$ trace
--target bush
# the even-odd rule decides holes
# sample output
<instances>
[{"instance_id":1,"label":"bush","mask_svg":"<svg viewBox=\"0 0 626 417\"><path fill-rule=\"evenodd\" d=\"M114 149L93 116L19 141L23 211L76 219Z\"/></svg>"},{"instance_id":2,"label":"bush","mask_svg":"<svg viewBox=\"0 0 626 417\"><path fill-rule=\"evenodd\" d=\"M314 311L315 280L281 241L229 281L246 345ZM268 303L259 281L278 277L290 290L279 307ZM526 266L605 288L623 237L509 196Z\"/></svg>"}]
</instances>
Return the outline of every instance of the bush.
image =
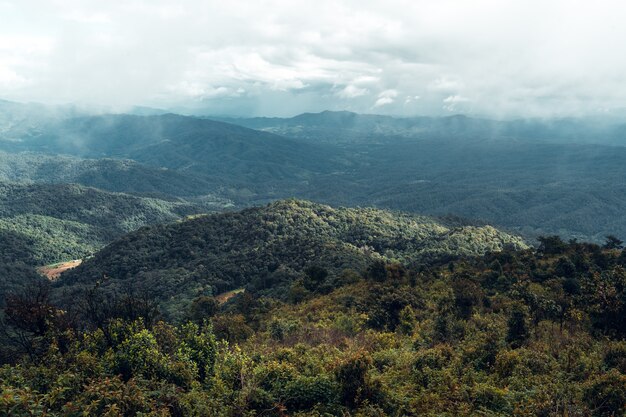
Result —
<instances>
[{"instance_id":1,"label":"bush","mask_svg":"<svg viewBox=\"0 0 626 417\"><path fill-rule=\"evenodd\" d=\"M354 408L365 400L372 400L376 394L369 385L366 377L368 370L372 364L372 359L366 352L358 352L349 358L335 369L336 378L340 385L341 399L342 403L350 408Z\"/></svg>"},{"instance_id":2,"label":"bush","mask_svg":"<svg viewBox=\"0 0 626 417\"><path fill-rule=\"evenodd\" d=\"M319 404L326 406L336 404L339 398L339 388L336 383L331 380L326 376L317 376L313 377L305 376L301 376L286 384L284 392L286 400L285 404L290 411L306 410L310 409Z\"/></svg>"},{"instance_id":3,"label":"bush","mask_svg":"<svg viewBox=\"0 0 626 417\"><path fill-rule=\"evenodd\" d=\"M626 376L614 368L604 375L598 376L589 383L584 392L584 400L594 416L605 417L622 416L626 410Z\"/></svg>"}]
</instances>

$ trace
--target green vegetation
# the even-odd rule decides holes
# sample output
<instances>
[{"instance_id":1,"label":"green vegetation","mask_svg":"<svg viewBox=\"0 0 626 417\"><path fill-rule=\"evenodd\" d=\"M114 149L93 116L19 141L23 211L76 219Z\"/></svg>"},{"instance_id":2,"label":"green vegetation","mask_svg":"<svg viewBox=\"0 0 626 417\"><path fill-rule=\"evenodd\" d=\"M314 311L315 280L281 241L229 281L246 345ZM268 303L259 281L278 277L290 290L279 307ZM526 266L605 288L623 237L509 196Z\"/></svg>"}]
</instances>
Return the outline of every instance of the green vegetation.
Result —
<instances>
[{"instance_id":1,"label":"green vegetation","mask_svg":"<svg viewBox=\"0 0 626 417\"><path fill-rule=\"evenodd\" d=\"M372 209L340 209L298 200L286 200L239 212L209 215L171 224L146 227L120 238L75 269L66 273L56 285L70 295L104 276L103 288L118 289L129 284L139 291L150 290L154 297L162 301L169 317L179 317L182 305L201 295L213 295L244 286L250 290L284 298L291 296L288 290L294 282L301 283L303 292L315 287L333 285L345 268L363 269L374 260L402 261L409 265L433 262L455 257L501 250L506 247L526 248L522 240L490 227L461 226L449 227L431 218Z\"/></svg>"},{"instance_id":2,"label":"green vegetation","mask_svg":"<svg viewBox=\"0 0 626 417\"><path fill-rule=\"evenodd\" d=\"M170 201L106 192L76 185L63 185L41 184L23 185L0 182L0 230L7 231L22 236L30 242L29 249L35 262L42 264L82 257L93 252L123 234L148 224L172 221L203 210L201 207L180 201Z\"/></svg>"},{"instance_id":3,"label":"green vegetation","mask_svg":"<svg viewBox=\"0 0 626 417\"><path fill-rule=\"evenodd\" d=\"M450 214L483 221L512 229L529 238L550 234L600 242L607 233L626 238L626 224L621 214L626 206L626 189L622 184L626 175L625 158L624 125L619 122L574 119L497 121L471 118L459 115L440 118L419 117L399 118L377 115L363 115L347 112L324 112L316 114L304 114L291 118L225 119L230 122L299 139L304 142L320 144L334 150L342 163L335 164L331 171L321 171L310 183L292 195L333 205L357 205L374 206L438 216Z\"/></svg>"},{"instance_id":4,"label":"green vegetation","mask_svg":"<svg viewBox=\"0 0 626 417\"><path fill-rule=\"evenodd\" d=\"M309 114L292 119L258 119L238 122L295 138L291 139L222 123L173 115L78 117L70 108L57 113L32 105L20 107L0 100L0 149L76 155L0 154L0 181L0 194L0 415L21 416L355 416L626 416L626 265L624 208L625 147L588 144L605 134L604 143L620 144L622 127L606 128L564 121L493 122L462 117L405 119L337 113ZM440 219L369 208L336 208L300 200L286 200L231 213L203 214L211 209L262 202L294 195L335 204L377 206L449 216ZM34 266L77 258L87 258L52 284L36 273ZM453 215L483 219L538 238L538 247L532 250L519 237ZM556 233L569 237L591 237L596 245L562 240ZM138 193L142 196L103 191L83 186ZM587 145L562 142L569 137Z\"/></svg>"},{"instance_id":5,"label":"green vegetation","mask_svg":"<svg viewBox=\"0 0 626 417\"><path fill-rule=\"evenodd\" d=\"M53 156L29 153L0 155L0 177L18 181L73 182L113 191L192 197L205 196L214 208L263 204L276 199L295 197L335 205L379 207L439 216L451 214L509 228L531 239L549 234L600 242L607 233L626 237L626 224L621 214L626 203L626 188L621 184L626 176L623 125L595 120L547 120L496 121L457 116L438 118L397 118L341 112L306 113L291 119L228 119L233 124L176 115L141 116L119 115L80 117L68 111L65 117L35 118L19 117L3 128L0 114L0 150L46 153Z\"/></svg>"},{"instance_id":6,"label":"green vegetation","mask_svg":"<svg viewBox=\"0 0 626 417\"><path fill-rule=\"evenodd\" d=\"M181 195L182 189L192 195L218 194L248 202L250 194L259 200L285 196L284 191L289 190L292 194L321 169L327 171L332 169L336 156L333 150L230 124L171 114L155 116L112 115L69 118L55 121L37 129L38 134L23 135L20 141L3 141L0 132L0 148L10 152L23 151L68 155L90 158L103 158L130 159L145 165L132 165L135 175L160 178L169 189L160 191ZM172 184L181 183L182 178L188 178L190 183L184 184L181 191L172 191ZM174 172L155 174L146 167L165 168ZM137 189L146 186L140 177L138 183ZM110 161L102 165L113 165Z\"/></svg>"},{"instance_id":7,"label":"green vegetation","mask_svg":"<svg viewBox=\"0 0 626 417\"><path fill-rule=\"evenodd\" d=\"M327 289L318 284L327 278L319 267L302 271L312 283L299 300L287 302L246 290L222 305L210 297L200 297L187 307L183 324L168 324L159 318L151 301L132 292L110 297L97 285L75 299L74 309L63 311L51 304L45 293L11 298L5 311L5 335L21 335L22 344L6 346L2 356L8 364L0 369L0 413L16 416L131 415L178 416L393 416L416 415L439 416L617 416L626 413L626 251L612 248L610 239L605 247L546 237L538 250L506 250L414 269L400 263L376 261L362 271L346 271Z\"/></svg>"},{"instance_id":8,"label":"green vegetation","mask_svg":"<svg viewBox=\"0 0 626 417\"><path fill-rule=\"evenodd\" d=\"M167 196L179 196L196 197L202 195L204 201L208 202L213 198L215 206L220 208L229 205L228 201L211 195L211 190L216 186L207 181L203 181L196 176L184 175L177 171L164 168L147 166L130 160L105 158L97 159L84 159L62 155L49 155L29 152L11 153L0 152L0 181L23 183L32 183L61 184L74 183L108 191L140 194L145 195L154 195L163 198Z\"/></svg>"},{"instance_id":9,"label":"green vegetation","mask_svg":"<svg viewBox=\"0 0 626 417\"><path fill-rule=\"evenodd\" d=\"M26 184L0 183L0 305L2 305L6 292L32 286L41 280L34 268L38 266L90 256L111 241L126 233L148 224L173 221L194 213L205 211L204 207L176 200L165 200L112 193L76 185Z\"/></svg>"}]
</instances>

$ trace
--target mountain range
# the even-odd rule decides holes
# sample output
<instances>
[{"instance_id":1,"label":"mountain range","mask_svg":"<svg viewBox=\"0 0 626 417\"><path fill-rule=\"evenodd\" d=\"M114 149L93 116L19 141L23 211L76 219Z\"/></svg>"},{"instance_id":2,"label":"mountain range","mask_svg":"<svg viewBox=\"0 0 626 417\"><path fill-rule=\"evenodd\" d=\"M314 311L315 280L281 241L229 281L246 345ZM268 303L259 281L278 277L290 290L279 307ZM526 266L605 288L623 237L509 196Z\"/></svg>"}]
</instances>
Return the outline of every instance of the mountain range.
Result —
<instances>
[{"instance_id":1,"label":"mountain range","mask_svg":"<svg viewBox=\"0 0 626 417\"><path fill-rule=\"evenodd\" d=\"M532 239L547 233L601 242L606 234L626 235L626 224L619 215L626 201L621 185L626 177L623 125L619 120L579 119L494 121L463 116L400 118L344 112L325 112L286 118L222 119L218 121L170 114L132 115L89 115L74 108L42 110L41 106L3 103L5 111L0 147L9 153L0 154L0 173L5 179L56 183L73 182L110 191L137 193L164 198L171 196L215 202L215 207L244 207L283 198L296 197L334 205L370 206L435 215L455 215L505 227Z\"/></svg>"},{"instance_id":2,"label":"mountain range","mask_svg":"<svg viewBox=\"0 0 626 417\"><path fill-rule=\"evenodd\" d=\"M626 234L625 148L620 125L581 120L531 121L494 121L457 116L442 118L396 118L340 112L301 115L290 119L236 119L219 121L139 109L137 114L95 114L69 106L60 108L0 102L0 375L0 415L50 415L391 416L408 415L622 415L626 407L626 326L626 250L620 237ZM580 242L576 238L603 241L603 245Z\"/></svg>"}]
</instances>

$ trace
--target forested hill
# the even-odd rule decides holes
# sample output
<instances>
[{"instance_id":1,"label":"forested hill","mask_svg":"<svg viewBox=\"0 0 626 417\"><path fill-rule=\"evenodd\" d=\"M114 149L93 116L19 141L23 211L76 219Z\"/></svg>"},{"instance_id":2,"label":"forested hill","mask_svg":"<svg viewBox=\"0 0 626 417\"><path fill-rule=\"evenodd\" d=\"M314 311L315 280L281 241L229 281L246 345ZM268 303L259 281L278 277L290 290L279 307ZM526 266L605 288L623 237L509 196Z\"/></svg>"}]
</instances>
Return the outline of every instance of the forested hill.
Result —
<instances>
[{"instance_id":1,"label":"forested hill","mask_svg":"<svg viewBox=\"0 0 626 417\"><path fill-rule=\"evenodd\" d=\"M35 184L27 185L0 182L0 232L5 238L10 235L30 243L24 246L27 253L23 256L15 252L12 258L30 261L36 265L81 257L90 254L121 235L148 224L173 221L187 215L206 211L204 208L182 201L140 197L119 193L111 193L83 186L63 184Z\"/></svg>"},{"instance_id":2,"label":"forested hill","mask_svg":"<svg viewBox=\"0 0 626 417\"><path fill-rule=\"evenodd\" d=\"M130 292L110 296L95 288L73 299L69 307L58 308L43 291L11 298L5 309L0 345L0 387L0 414L9 416L58 415L101 415L318 417L323 416L386 417L409 416L561 416L620 417L626 412L626 254L619 239L608 238L605 247L545 237L538 250L506 251L451 261L443 265L412 269L398 263L376 263L362 274L351 272L330 288L320 287L320 269L306 270L307 279L294 283L289 292L300 295L287 303L246 292L235 295L227 304L221 298L199 297L182 311L184 323L163 322L152 301ZM321 214L320 221L330 222L330 216ZM338 209L331 216L342 218Z\"/></svg>"},{"instance_id":3,"label":"forested hill","mask_svg":"<svg viewBox=\"0 0 626 417\"><path fill-rule=\"evenodd\" d=\"M0 307L6 293L34 287L42 278L36 273L36 267L48 264L87 257L118 237L145 225L173 221L192 214L202 213L211 210L211 206L203 206L173 199L167 200L134 196L121 193L113 193L74 184L20 184L0 182Z\"/></svg>"},{"instance_id":4,"label":"forested hill","mask_svg":"<svg viewBox=\"0 0 626 417\"><path fill-rule=\"evenodd\" d=\"M110 115L70 118L48 124L29 134L17 133L19 140L13 140L10 132L0 132L0 148L10 152L27 151L54 154L64 154L90 158L127 158L155 167L174 169L189 175L197 175L209 183L263 191L271 197L271 190L276 187L296 186L319 172L333 170L336 153L329 149L312 144L305 144L296 140L231 124L171 114L153 116ZM267 181L273 181L269 186L263 187Z\"/></svg>"},{"instance_id":5,"label":"forested hill","mask_svg":"<svg viewBox=\"0 0 626 417\"><path fill-rule=\"evenodd\" d=\"M302 115L289 119L228 119L263 131L211 120L170 114L150 116L116 115L83 116L73 111L41 112L41 117L24 117L30 106L25 106L14 116L0 115L0 149L29 153L0 154L0 178L16 181L53 182L74 182L111 191L196 198L205 195L219 206L230 203L240 208L292 197L333 205L377 207L439 216L451 214L507 228L531 239L552 234L600 243L608 233L626 238L626 218L620 215L626 203L625 145L626 130L619 120L554 120L492 121L461 116L401 118L345 112L326 112Z\"/></svg>"},{"instance_id":6,"label":"forested hill","mask_svg":"<svg viewBox=\"0 0 626 417\"><path fill-rule=\"evenodd\" d=\"M244 286L253 291L269 293L284 298L293 282L303 277L303 271L311 267L321 267L323 278L319 285L330 284L345 269L363 270L374 260L400 260L410 265L465 255L478 255L505 247L522 248L527 247L522 240L487 226L449 227L431 218L372 209L350 208L336 208L297 200L287 200L234 213L214 214L171 224L143 228L112 243L77 268L64 274L58 284L65 291L91 285L105 276L104 287L114 288L129 285L140 290L148 290L165 304L170 313L184 310L180 307L199 295L210 295Z\"/></svg>"},{"instance_id":7,"label":"forested hill","mask_svg":"<svg viewBox=\"0 0 626 417\"><path fill-rule=\"evenodd\" d=\"M98 159L86 159L64 155L50 155L28 152L12 153L0 152L0 181L24 183L52 183L56 184L75 183L108 191L166 196L204 196L211 197L211 192L217 187L209 181L166 168L148 166L131 160L106 158ZM214 197L215 205L228 205L227 201Z\"/></svg>"}]
</instances>

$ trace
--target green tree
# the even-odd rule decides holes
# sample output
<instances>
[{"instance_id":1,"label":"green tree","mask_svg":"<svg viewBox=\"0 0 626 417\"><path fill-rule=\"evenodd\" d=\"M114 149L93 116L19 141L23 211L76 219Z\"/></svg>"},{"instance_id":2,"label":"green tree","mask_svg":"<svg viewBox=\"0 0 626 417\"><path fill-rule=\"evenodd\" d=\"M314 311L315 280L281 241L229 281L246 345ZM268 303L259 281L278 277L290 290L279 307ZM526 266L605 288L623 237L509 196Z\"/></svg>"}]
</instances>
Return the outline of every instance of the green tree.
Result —
<instances>
[{"instance_id":1,"label":"green tree","mask_svg":"<svg viewBox=\"0 0 626 417\"><path fill-rule=\"evenodd\" d=\"M510 344L512 348L519 348L524 344L529 337L529 332L527 324L527 314L524 307L519 305L515 305L509 317L508 324L508 331L506 341Z\"/></svg>"},{"instance_id":2,"label":"green tree","mask_svg":"<svg viewBox=\"0 0 626 417\"><path fill-rule=\"evenodd\" d=\"M366 271L366 276L371 280L378 282L382 282L386 280L387 276L387 272L386 265L385 261L381 260L376 260L369 265Z\"/></svg>"},{"instance_id":3,"label":"green tree","mask_svg":"<svg viewBox=\"0 0 626 417\"><path fill-rule=\"evenodd\" d=\"M194 322L200 324L205 320L209 319L215 315L219 310L219 303L214 297L204 296L200 296L193 300L189 309L189 319Z\"/></svg>"},{"instance_id":4,"label":"green tree","mask_svg":"<svg viewBox=\"0 0 626 417\"><path fill-rule=\"evenodd\" d=\"M603 248L611 250L612 249L622 249L623 247L623 241L619 239L613 235L607 235L606 238Z\"/></svg>"}]
</instances>

